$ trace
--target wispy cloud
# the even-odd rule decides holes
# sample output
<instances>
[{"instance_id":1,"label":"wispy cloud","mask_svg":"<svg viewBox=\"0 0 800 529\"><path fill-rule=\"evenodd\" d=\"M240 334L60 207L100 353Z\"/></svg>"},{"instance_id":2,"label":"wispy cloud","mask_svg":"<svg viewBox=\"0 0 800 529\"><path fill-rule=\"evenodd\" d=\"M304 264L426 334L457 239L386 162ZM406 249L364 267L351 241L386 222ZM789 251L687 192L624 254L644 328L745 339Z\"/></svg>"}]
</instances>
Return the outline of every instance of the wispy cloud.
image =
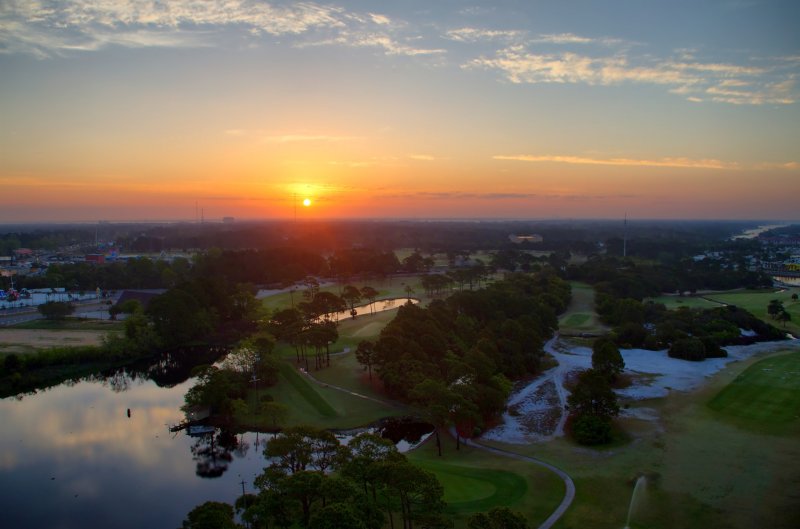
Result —
<instances>
[{"instance_id":1,"label":"wispy cloud","mask_svg":"<svg viewBox=\"0 0 800 529\"><path fill-rule=\"evenodd\" d=\"M541 53L532 51L529 45L515 44L499 50L493 55L475 58L462 66L467 69L485 69L500 72L507 81L518 84L563 83L594 85L611 85L630 83L668 86L670 92L682 95L692 102L710 101L723 103L759 105L764 104L793 104L797 99L794 79L797 74L797 66L785 61L765 61L761 65L690 61L678 61L648 57L629 57L623 50L611 55L593 55L573 52ZM567 34L562 40L570 40L574 36ZM688 57L687 53L681 53L682 58ZM576 41L583 42L582 38L575 37Z\"/></svg>"},{"instance_id":2,"label":"wispy cloud","mask_svg":"<svg viewBox=\"0 0 800 529\"><path fill-rule=\"evenodd\" d=\"M546 155L495 155L493 159L500 160L530 162L547 162L588 165L636 166L708 169L736 169L740 168L739 164L732 162L726 162L714 159L664 158L655 159L607 158L594 158L574 156Z\"/></svg>"},{"instance_id":3,"label":"wispy cloud","mask_svg":"<svg viewBox=\"0 0 800 529\"><path fill-rule=\"evenodd\" d=\"M216 45L222 37L222 30L239 29L244 39L262 36L305 38L291 43L298 46L310 41L360 47L368 46L380 48L388 54L413 56L441 53L445 50L413 46L413 36L390 34L404 26L381 14L351 12L342 7L308 2L293 2L282 4L244 0L209 1L183 0L102 1L89 0L6 0L0 7L0 52L9 53L25 52L44 57L76 51L93 51L112 45L131 47L191 47Z\"/></svg>"},{"instance_id":4,"label":"wispy cloud","mask_svg":"<svg viewBox=\"0 0 800 529\"><path fill-rule=\"evenodd\" d=\"M344 30L339 32L336 37L298 44L299 47L306 47L336 45L355 47L377 48L383 51L388 55L419 56L424 56L445 54L446 50L442 48L428 48L416 46L401 42L387 34L382 32L373 32L360 30L356 31Z\"/></svg>"},{"instance_id":5,"label":"wispy cloud","mask_svg":"<svg viewBox=\"0 0 800 529\"><path fill-rule=\"evenodd\" d=\"M410 154L407 156L411 159L419 161L433 161L437 160L437 157L433 156L434 155L422 154Z\"/></svg>"},{"instance_id":6,"label":"wispy cloud","mask_svg":"<svg viewBox=\"0 0 800 529\"><path fill-rule=\"evenodd\" d=\"M566 45L579 44L583 45L596 44L604 46L615 46L625 44L625 40L608 37L590 37L578 35L571 33L560 33L556 34L542 34L530 39L530 43L542 43L562 45Z\"/></svg>"},{"instance_id":7,"label":"wispy cloud","mask_svg":"<svg viewBox=\"0 0 800 529\"><path fill-rule=\"evenodd\" d=\"M446 31L444 35L446 39L462 42L477 42L487 40L508 40L518 38L525 33L518 30L498 30L469 27L461 27L463 28L454 29Z\"/></svg>"}]
</instances>

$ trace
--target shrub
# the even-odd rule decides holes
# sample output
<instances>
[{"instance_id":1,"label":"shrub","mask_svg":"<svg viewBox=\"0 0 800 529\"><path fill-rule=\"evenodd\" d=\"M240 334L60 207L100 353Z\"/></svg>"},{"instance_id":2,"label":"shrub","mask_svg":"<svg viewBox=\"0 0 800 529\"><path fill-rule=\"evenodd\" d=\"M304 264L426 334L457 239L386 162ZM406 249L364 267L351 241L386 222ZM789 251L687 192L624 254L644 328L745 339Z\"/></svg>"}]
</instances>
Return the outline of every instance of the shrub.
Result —
<instances>
[{"instance_id":1,"label":"shrub","mask_svg":"<svg viewBox=\"0 0 800 529\"><path fill-rule=\"evenodd\" d=\"M584 445L598 445L607 443L611 441L611 420L599 416L586 414L577 417L572 424L572 432L573 436L578 443Z\"/></svg>"},{"instance_id":2,"label":"shrub","mask_svg":"<svg viewBox=\"0 0 800 529\"><path fill-rule=\"evenodd\" d=\"M706 350L702 340L701 339L693 337L676 340L672 345L668 353L670 357L688 360L691 361L703 361L706 357Z\"/></svg>"}]
</instances>

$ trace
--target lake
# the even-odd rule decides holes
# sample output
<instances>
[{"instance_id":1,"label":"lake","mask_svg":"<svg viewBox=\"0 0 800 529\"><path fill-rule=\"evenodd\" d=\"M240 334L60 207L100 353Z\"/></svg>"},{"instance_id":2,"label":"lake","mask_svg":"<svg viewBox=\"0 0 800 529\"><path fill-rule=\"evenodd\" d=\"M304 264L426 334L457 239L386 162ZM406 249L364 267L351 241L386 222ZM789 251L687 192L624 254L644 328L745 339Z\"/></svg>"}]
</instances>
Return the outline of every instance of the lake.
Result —
<instances>
[{"instance_id":1,"label":"lake","mask_svg":"<svg viewBox=\"0 0 800 529\"><path fill-rule=\"evenodd\" d=\"M266 463L262 454L264 434L246 433L235 437L236 449L228 451L215 442L216 466L209 450L210 436L195 439L184 432L169 433L167 425L180 421L184 393L193 384L190 380L170 388L158 387L153 381L117 376L113 384L107 381L88 381L70 385L64 384L21 400L7 399L0 401L0 491L0 501L5 527L24 528L83 528L87 526L126 528L177 528L191 508L207 500L233 502L242 491L241 481L245 481L246 490L251 493L253 478L261 472ZM215 467L227 465L227 469L221 476L211 479L198 477L198 470L207 470L209 461Z\"/></svg>"},{"instance_id":2,"label":"lake","mask_svg":"<svg viewBox=\"0 0 800 529\"><path fill-rule=\"evenodd\" d=\"M195 380L187 378L190 367L184 360L191 357L197 363L207 363L220 356L221 350L186 351L164 356L154 364L141 366L135 375L124 371L75 383L65 383L19 399L9 398L0 400L0 508L3 513L3 526L21 529L46 527L59 529L84 528L88 526L118 528L179 528L187 513L197 505L210 500L233 503L242 492L242 481L246 492L254 492L253 481L268 463L263 456L263 449L271 434L249 432L235 435L217 430L214 435L191 437L184 431L170 433L168 427L181 421L184 396ZM418 440L424 432L415 431ZM342 434L345 439L356 432Z\"/></svg>"}]
</instances>

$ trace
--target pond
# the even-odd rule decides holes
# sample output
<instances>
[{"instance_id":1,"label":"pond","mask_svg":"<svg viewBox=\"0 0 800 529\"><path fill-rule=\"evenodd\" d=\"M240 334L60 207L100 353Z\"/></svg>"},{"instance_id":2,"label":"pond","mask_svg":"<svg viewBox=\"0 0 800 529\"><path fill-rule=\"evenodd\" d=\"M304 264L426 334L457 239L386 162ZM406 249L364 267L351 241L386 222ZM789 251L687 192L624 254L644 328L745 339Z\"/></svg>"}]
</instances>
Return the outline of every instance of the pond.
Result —
<instances>
[{"instance_id":1,"label":"pond","mask_svg":"<svg viewBox=\"0 0 800 529\"><path fill-rule=\"evenodd\" d=\"M270 435L252 432L235 435L216 430L214 434L193 437L184 432L170 433L168 427L181 421L184 395L195 381L179 374L189 369L174 370L175 358L155 363L139 375L120 372L75 383L67 383L17 399L0 399L0 509L3 514L3 526L17 529L46 527L83 528L87 526L123 528L177 528L191 508L209 500L232 502L242 493L242 481L247 492L253 492L253 480L267 464L262 451Z\"/></svg>"}]
</instances>

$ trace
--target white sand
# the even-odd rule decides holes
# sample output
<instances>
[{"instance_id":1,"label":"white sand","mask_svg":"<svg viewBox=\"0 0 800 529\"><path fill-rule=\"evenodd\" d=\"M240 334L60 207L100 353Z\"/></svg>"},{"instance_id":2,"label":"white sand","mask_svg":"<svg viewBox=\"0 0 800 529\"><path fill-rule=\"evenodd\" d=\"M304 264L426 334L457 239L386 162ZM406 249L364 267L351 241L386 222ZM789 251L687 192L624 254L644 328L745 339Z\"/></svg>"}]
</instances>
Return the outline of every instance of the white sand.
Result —
<instances>
[{"instance_id":1,"label":"white sand","mask_svg":"<svg viewBox=\"0 0 800 529\"><path fill-rule=\"evenodd\" d=\"M564 387L564 382L570 372L591 368L591 348L572 346L556 337L545 344L545 351L549 353L559 362L558 366L547 371L526 385L514 391L508 401L508 410L503 414L502 423L484 433L483 438L515 444L526 444L532 442L540 442L564 435L563 427L566 420L565 406L568 392ZM746 346L727 346L728 357L708 359L701 362L692 362L668 357L666 350L656 351L637 349L621 350L627 373L633 375L634 384L617 392L623 401L666 397L670 391L688 391L698 388L707 379L721 370L729 363L745 359L757 353L800 348L800 340L764 342ZM653 421L658 418L654 409L640 407L633 407L622 412L623 416ZM554 428L536 426L542 424L541 417L548 414L560 416ZM543 387L550 381L554 382L558 399L557 404L553 403L552 392L544 391Z\"/></svg>"}]
</instances>

